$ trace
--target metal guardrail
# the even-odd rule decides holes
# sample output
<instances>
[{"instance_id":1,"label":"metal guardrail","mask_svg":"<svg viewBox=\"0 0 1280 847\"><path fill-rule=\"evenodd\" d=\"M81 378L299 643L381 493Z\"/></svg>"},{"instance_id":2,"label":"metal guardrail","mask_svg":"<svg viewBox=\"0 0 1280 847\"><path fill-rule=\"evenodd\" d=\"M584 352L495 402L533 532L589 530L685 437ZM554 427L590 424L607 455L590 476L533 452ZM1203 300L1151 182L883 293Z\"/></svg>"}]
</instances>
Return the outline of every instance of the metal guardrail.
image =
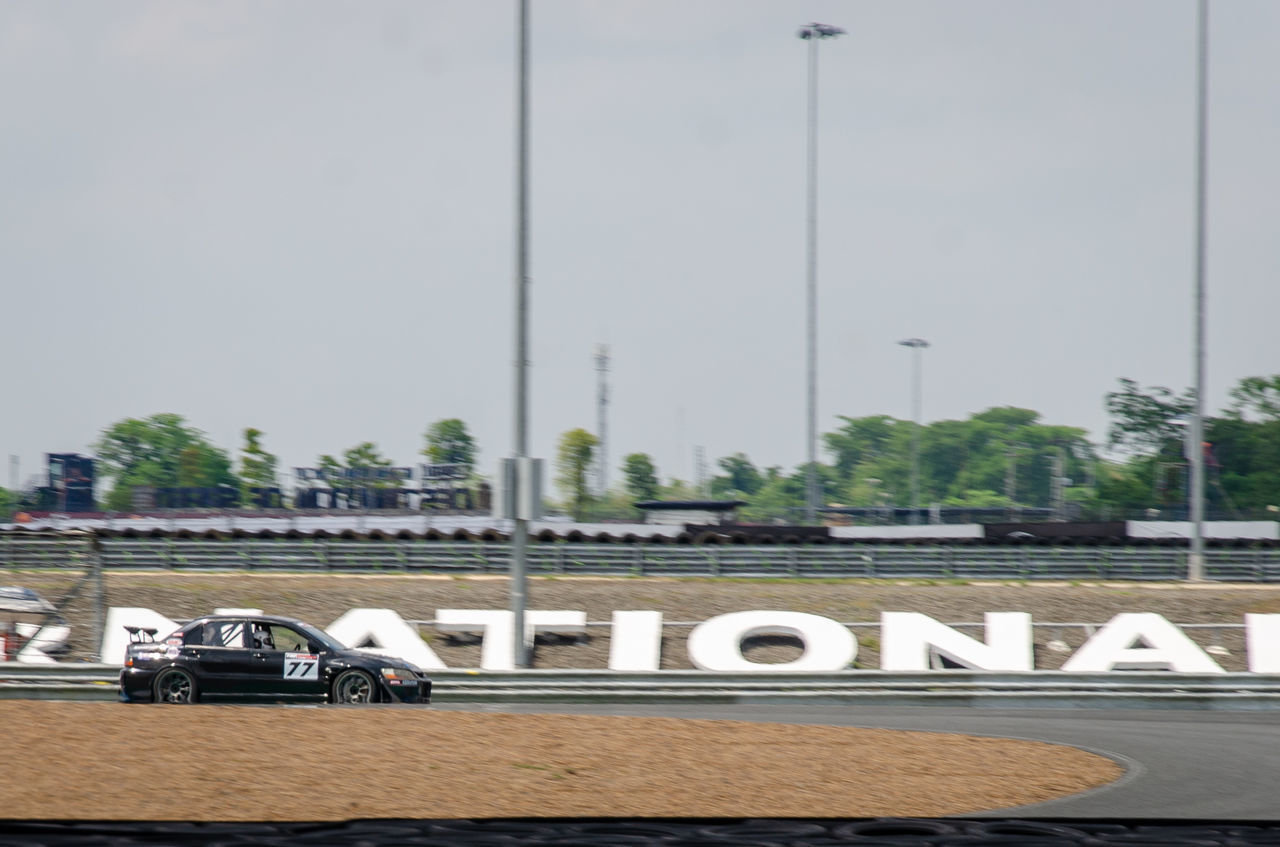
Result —
<instances>
[{"instance_id":1,"label":"metal guardrail","mask_svg":"<svg viewBox=\"0 0 1280 847\"><path fill-rule=\"evenodd\" d=\"M1280 710L1280 675L1242 673L1190 674L1159 672L1088 673L1082 674L1047 671L1009 673L957 670L921 672L855 671L835 673L710 673L698 671L639 672L532 670L510 672L451 670L431 672L436 703L501 703L505 701L557 703L659 703L682 702L729 703L860 703L882 705L954 705L1015 708L1039 707L1204 709L1213 710ZM0 665L0 699L95 700L118 700L118 667L98 664L66 665L26 665L7 663Z\"/></svg>"},{"instance_id":2,"label":"metal guardrail","mask_svg":"<svg viewBox=\"0 0 1280 847\"><path fill-rule=\"evenodd\" d=\"M767 578L879 578L1169 581L1186 577L1185 550L1176 548L935 545L808 545L786 546L561 543L530 544L528 572L535 575L665 576ZM506 542L408 540L105 538L100 539L100 561L106 569L240 570L324 573L330 571L475 574L507 573L510 547ZM86 567L92 552L84 540L4 535L0 537L0 569ZM1206 579L1227 582L1280 582L1280 547L1249 549L1219 548L1206 551Z\"/></svg>"},{"instance_id":3,"label":"metal guardrail","mask_svg":"<svg viewBox=\"0 0 1280 847\"><path fill-rule=\"evenodd\" d=\"M16 662L0 662L0 699L97 701L118 699L120 667L100 664L27 664Z\"/></svg>"}]
</instances>

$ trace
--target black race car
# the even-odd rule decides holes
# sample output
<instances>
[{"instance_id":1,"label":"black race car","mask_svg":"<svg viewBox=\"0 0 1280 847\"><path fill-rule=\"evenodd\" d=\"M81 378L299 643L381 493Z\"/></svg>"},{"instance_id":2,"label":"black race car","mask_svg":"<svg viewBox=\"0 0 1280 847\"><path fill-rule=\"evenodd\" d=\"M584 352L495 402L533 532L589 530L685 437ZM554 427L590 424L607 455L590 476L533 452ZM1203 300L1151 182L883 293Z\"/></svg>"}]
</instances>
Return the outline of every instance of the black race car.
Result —
<instances>
[{"instance_id":1,"label":"black race car","mask_svg":"<svg viewBox=\"0 0 1280 847\"><path fill-rule=\"evenodd\" d=\"M125 702L190 703L200 701L236 700L254 702L301 701L337 703L430 702L431 683L419 668L401 659L348 648L318 628L293 618L257 615L216 615L196 618L163 639L154 639L155 631L128 627L131 639L120 678L120 699Z\"/></svg>"}]
</instances>

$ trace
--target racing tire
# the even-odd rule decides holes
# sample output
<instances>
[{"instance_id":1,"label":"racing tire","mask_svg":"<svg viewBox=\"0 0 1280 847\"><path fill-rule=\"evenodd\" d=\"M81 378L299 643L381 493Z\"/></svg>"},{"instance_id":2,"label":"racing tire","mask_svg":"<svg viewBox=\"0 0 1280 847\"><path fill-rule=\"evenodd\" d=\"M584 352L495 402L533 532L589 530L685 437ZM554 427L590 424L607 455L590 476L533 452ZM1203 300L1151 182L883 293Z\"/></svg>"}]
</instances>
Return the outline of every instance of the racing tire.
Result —
<instances>
[{"instance_id":1,"label":"racing tire","mask_svg":"<svg viewBox=\"0 0 1280 847\"><path fill-rule=\"evenodd\" d=\"M361 670L350 669L342 672L335 678L332 688L331 702L337 704L365 704L378 702L378 695L373 678L367 673Z\"/></svg>"},{"instance_id":2,"label":"racing tire","mask_svg":"<svg viewBox=\"0 0 1280 847\"><path fill-rule=\"evenodd\" d=\"M180 668L168 668L159 673L154 683L155 702L159 703L182 704L194 703L198 701L198 692L195 680L191 673Z\"/></svg>"}]
</instances>

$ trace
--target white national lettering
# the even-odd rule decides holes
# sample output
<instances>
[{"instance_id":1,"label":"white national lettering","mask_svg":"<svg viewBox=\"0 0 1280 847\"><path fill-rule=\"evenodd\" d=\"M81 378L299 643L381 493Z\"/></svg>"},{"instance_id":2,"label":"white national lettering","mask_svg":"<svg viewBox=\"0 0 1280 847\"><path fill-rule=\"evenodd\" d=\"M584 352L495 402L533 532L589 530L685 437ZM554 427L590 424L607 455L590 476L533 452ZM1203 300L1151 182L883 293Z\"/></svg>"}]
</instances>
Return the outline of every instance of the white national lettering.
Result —
<instances>
[{"instance_id":1,"label":"white national lettering","mask_svg":"<svg viewBox=\"0 0 1280 847\"><path fill-rule=\"evenodd\" d=\"M687 644L690 663L701 670L764 673L791 671L834 672L849 669L857 655L858 644L851 629L827 617L795 612L755 610L722 615L699 624L691 633ZM881 616L881 670L928 671L937 656L974 670L1023 671L1032 670L1031 616L1021 612L987 612L983 641L920 613L887 612ZM1154 669L1186 673L1223 673L1222 668L1176 626L1155 613L1123 613L1104 624L1061 668L1067 672L1107 672L1115 670ZM327 628L340 641L409 660L429 671L447 668L411 625L391 609L350 609ZM608 669L616 671L655 671L661 667L662 612L635 610L613 612ZM434 625L444 633L475 633L482 639L480 669L513 670L513 613L505 609L440 609ZM154 628L160 638L178 628L178 623L149 608L112 606L107 613L100 651L103 663L121 665L129 638L124 626ZM1247 614L1244 627L1250 673L1280 673L1280 614ZM586 612L571 610L528 610L524 637L529 645L539 631L578 636L586 631ZM795 661L767 664L747 660L741 649L746 638L778 634L799 639L804 653ZM45 628L36 649L25 649L14 658L27 662L49 662L50 643L67 635ZM217 610L221 612L255 613L259 610Z\"/></svg>"},{"instance_id":2,"label":"white national lettering","mask_svg":"<svg viewBox=\"0 0 1280 847\"><path fill-rule=\"evenodd\" d=\"M106 664L123 665L130 634L125 630L126 626L155 630L157 638L162 638L178 629L180 624L150 609L142 607L110 607L106 615L100 650L101 661Z\"/></svg>"},{"instance_id":3,"label":"white national lettering","mask_svg":"<svg viewBox=\"0 0 1280 847\"><path fill-rule=\"evenodd\" d=\"M1246 630L1246 644L1249 671L1256 673L1280 673L1280 614L1251 614L1245 614Z\"/></svg>"},{"instance_id":4,"label":"white national lettering","mask_svg":"<svg viewBox=\"0 0 1280 847\"><path fill-rule=\"evenodd\" d=\"M1028 671L1034 669L1031 615L1019 612L990 612L985 615L986 642L979 641L925 615L911 612L884 612L881 617L881 670L910 671L930 670L932 655L936 653L967 669L998 671Z\"/></svg>"},{"instance_id":5,"label":"white national lettering","mask_svg":"<svg viewBox=\"0 0 1280 847\"><path fill-rule=\"evenodd\" d=\"M718 616L696 626L688 638L689 660L699 669L713 671L791 671L830 672L850 668L857 653L857 641L850 630L832 619L807 613L770 611L745 611ZM799 638L805 649L800 658L784 663L762 664L747 660L742 653L742 643L750 637L777 635Z\"/></svg>"},{"instance_id":6,"label":"white national lettering","mask_svg":"<svg viewBox=\"0 0 1280 847\"><path fill-rule=\"evenodd\" d=\"M425 670L436 669L446 669L445 665L422 639L415 628L407 623L398 613L389 609L360 608L347 611L325 630L340 642L349 646L399 657L411 662Z\"/></svg>"},{"instance_id":7,"label":"white national lettering","mask_svg":"<svg viewBox=\"0 0 1280 847\"><path fill-rule=\"evenodd\" d=\"M1180 630L1160 615L1152 613L1122 613L1115 616L1088 640L1062 667L1063 672L1105 672L1115 670L1166 670L1188 673L1224 673L1223 669Z\"/></svg>"},{"instance_id":8,"label":"white national lettering","mask_svg":"<svg viewBox=\"0 0 1280 847\"><path fill-rule=\"evenodd\" d=\"M507 610L462 609L442 609L437 612L436 627L442 631L453 633L478 633L482 640L481 668L487 670L513 670L515 666L514 645L514 613ZM527 610L524 615L525 623L524 642L531 646L537 631L567 635L581 635L586 629L586 612L570 610Z\"/></svg>"},{"instance_id":9,"label":"white national lettering","mask_svg":"<svg viewBox=\"0 0 1280 847\"><path fill-rule=\"evenodd\" d=\"M643 610L631 611L613 611L611 624L609 669L619 671L659 671L661 658L661 630L663 619L662 612Z\"/></svg>"}]
</instances>

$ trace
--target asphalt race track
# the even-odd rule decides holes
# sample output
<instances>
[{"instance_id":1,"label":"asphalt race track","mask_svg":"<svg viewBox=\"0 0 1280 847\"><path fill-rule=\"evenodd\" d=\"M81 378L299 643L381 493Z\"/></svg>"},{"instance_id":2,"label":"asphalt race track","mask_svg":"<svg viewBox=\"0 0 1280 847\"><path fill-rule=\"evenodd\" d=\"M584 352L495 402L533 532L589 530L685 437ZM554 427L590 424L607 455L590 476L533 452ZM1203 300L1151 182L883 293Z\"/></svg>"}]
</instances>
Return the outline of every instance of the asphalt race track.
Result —
<instances>
[{"instance_id":1,"label":"asphalt race track","mask_svg":"<svg viewBox=\"0 0 1280 847\"><path fill-rule=\"evenodd\" d=\"M740 720L948 732L1044 741L1065 744L1108 755L1124 764L1130 771L1119 783L1074 797L990 813L991 817L1104 819L1280 821L1280 712L1220 712L1181 710L997 710L926 707L882 708L812 704L764 705L631 705L521 704L451 706L440 704L432 707L470 710L606 714Z\"/></svg>"}]
</instances>

